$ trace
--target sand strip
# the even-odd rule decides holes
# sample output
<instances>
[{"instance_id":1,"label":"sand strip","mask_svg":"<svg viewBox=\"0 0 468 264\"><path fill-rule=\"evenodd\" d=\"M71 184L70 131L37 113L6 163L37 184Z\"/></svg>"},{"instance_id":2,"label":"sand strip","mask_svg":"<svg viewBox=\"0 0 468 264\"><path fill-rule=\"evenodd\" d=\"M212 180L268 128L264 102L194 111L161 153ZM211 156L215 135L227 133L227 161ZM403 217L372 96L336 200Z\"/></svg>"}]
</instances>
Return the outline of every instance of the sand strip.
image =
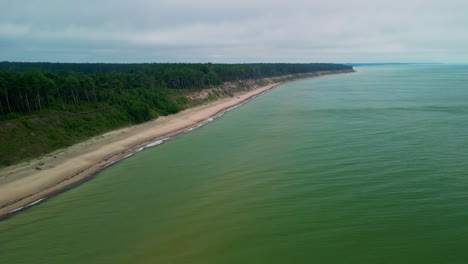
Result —
<instances>
[{"instance_id":1,"label":"sand strip","mask_svg":"<svg viewBox=\"0 0 468 264\"><path fill-rule=\"evenodd\" d=\"M89 179L99 171L146 146L159 140L177 135L206 122L227 110L243 103L255 96L265 92L283 83L278 83L261 87L250 91L237 94L232 97L226 98L204 105L188 109L178 113L141 124L113 131L90 139L62 150L56 151L35 161L45 164L40 170L30 163L23 163L5 168L0 171L0 218L35 204L46 198L72 188ZM319 72L316 77L326 75L351 72L352 71L338 71L334 72Z\"/></svg>"}]
</instances>

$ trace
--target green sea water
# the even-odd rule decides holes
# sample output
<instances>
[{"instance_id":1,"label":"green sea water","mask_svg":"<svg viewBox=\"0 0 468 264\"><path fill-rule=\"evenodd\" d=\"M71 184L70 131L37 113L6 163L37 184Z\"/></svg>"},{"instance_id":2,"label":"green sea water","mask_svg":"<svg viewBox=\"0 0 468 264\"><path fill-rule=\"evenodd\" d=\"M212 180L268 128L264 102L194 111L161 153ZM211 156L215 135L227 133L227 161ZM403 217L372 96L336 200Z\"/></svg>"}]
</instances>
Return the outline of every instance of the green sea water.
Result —
<instances>
[{"instance_id":1,"label":"green sea water","mask_svg":"<svg viewBox=\"0 0 468 264\"><path fill-rule=\"evenodd\" d=\"M322 77L294 82L282 85L200 128L168 140L163 144L139 153L102 171L94 179L16 215L0 223L0 263L284 263L468 263L468 66L430 65L356 67L357 73Z\"/></svg>"}]
</instances>

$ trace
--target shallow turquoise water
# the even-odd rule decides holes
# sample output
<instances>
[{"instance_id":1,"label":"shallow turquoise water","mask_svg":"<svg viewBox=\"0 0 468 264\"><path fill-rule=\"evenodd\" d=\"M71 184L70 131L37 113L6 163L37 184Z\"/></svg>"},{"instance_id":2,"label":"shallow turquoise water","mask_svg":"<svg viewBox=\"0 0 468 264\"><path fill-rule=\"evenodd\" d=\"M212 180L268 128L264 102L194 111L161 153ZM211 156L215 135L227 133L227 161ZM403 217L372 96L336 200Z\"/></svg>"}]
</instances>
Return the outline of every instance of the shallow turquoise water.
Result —
<instances>
[{"instance_id":1,"label":"shallow turquoise water","mask_svg":"<svg viewBox=\"0 0 468 264\"><path fill-rule=\"evenodd\" d=\"M210 124L131 157L105 170L92 180L0 223L0 263L466 263L468 259L468 77L468 66L419 65L402 66L356 67L357 73L304 80L280 86Z\"/></svg>"}]
</instances>

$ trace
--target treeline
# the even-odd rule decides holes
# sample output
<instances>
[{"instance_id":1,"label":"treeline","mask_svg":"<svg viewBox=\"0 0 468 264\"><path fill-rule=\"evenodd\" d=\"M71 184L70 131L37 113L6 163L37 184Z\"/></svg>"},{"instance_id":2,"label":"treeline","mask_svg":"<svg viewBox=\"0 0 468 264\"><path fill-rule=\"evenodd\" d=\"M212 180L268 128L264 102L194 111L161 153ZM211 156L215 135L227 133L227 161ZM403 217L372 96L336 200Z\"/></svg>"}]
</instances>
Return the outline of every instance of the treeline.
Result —
<instances>
[{"instance_id":1,"label":"treeline","mask_svg":"<svg viewBox=\"0 0 468 264\"><path fill-rule=\"evenodd\" d=\"M200 71L206 71L208 69L212 69L221 74L222 71L228 69L240 71L258 70L265 70L275 72L283 72L287 71L292 73L292 71L300 72L309 71L314 71L320 68L327 69L333 69L352 68L352 65L347 65L323 63L312 63L308 64L298 63L263 63L241 64L223 64L201 63L61 63L39 62L10 62L4 61L0 63L0 71L24 72L34 68L43 71L51 71L57 73L70 73L75 72L85 74L90 74L96 72L134 72L149 69L159 71L166 69L187 68Z\"/></svg>"},{"instance_id":2,"label":"treeline","mask_svg":"<svg viewBox=\"0 0 468 264\"><path fill-rule=\"evenodd\" d=\"M168 90L193 89L201 89L222 84L224 82L312 72L319 71L352 69L352 66L336 64L188 64L119 64L33 63L0 62L0 114L4 116L17 117L23 115L53 111L63 111L76 112L83 106L110 105L117 106L127 112L135 121L140 122L157 115L173 113L180 110L180 105L168 98Z\"/></svg>"}]
</instances>

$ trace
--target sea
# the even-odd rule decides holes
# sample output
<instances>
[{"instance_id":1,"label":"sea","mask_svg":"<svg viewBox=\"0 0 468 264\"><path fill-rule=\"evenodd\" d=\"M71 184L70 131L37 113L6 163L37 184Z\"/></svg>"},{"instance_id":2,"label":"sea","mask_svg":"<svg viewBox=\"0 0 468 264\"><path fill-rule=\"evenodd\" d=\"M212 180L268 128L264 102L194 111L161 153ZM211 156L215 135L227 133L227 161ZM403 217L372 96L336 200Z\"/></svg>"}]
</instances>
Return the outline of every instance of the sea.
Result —
<instances>
[{"instance_id":1,"label":"sea","mask_svg":"<svg viewBox=\"0 0 468 264\"><path fill-rule=\"evenodd\" d=\"M97 263L313 263L468 263L468 65L388 65L355 67L356 72L297 81L281 85L199 128L161 142L110 166L85 183L61 194L47 199L0 222L0 263L10 264Z\"/></svg>"}]
</instances>

